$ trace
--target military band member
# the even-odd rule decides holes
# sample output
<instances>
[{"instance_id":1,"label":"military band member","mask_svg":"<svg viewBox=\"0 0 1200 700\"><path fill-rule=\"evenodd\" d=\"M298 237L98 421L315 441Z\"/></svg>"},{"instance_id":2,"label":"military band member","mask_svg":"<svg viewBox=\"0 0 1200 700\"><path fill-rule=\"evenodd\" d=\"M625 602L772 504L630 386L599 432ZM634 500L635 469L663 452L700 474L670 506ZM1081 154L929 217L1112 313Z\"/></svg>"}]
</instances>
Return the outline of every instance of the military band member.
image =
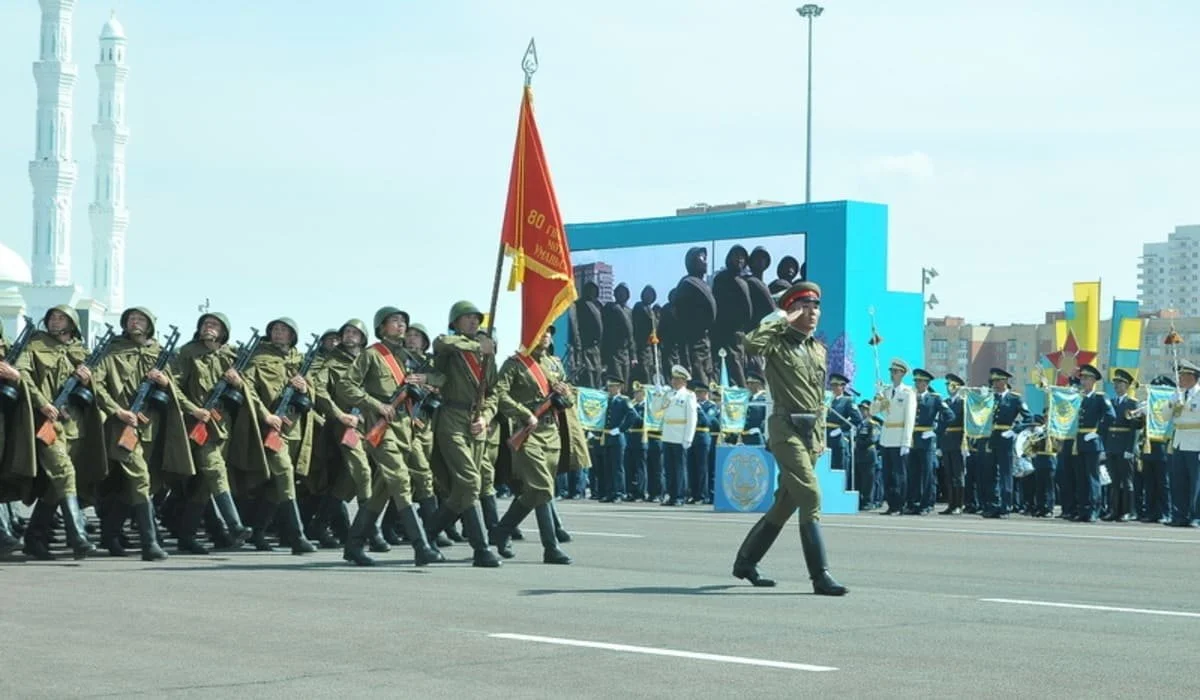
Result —
<instances>
[{"instance_id":1,"label":"military band member","mask_svg":"<svg viewBox=\"0 0 1200 700\"><path fill-rule=\"evenodd\" d=\"M938 441L952 417L940 396L928 389L934 375L920 368L913 370L915 390L914 397L916 408L911 450L908 456L907 471L908 489L906 514L923 515L932 512L936 495L935 469L937 462Z\"/></svg>"},{"instance_id":2,"label":"military band member","mask_svg":"<svg viewBox=\"0 0 1200 700\"><path fill-rule=\"evenodd\" d=\"M1134 477L1136 466L1136 451L1138 443L1138 420L1133 413L1138 409L1137 400L1128 393L1134 381L1133 376L1127 371L1119 368L1113 371L1112 381L1116 396L1112 400L1114 419L1104 438L1106 464L1111 478L1110 495L1111 503L1110 512L1105 519L1110 521L1125 522L1135 520L1137 516L1134 500Z\"/></svg>"},{"instance_id":3,"label":"military band member","mask_svg":"<svg viewBox=\"0 0 1200 700\"><path fill-rule=\"evenodd\" d=\"M947 508L939 514L946 515L962 514L965 504L965 463L963 451L964 443L964 399L958 395L958 390L966 384L960 376L951 373L944 376L947 387L948 398L945 404L949 412L945 430L939 439L941 454L941 469L947 502Z\"/></svg>"},{"instance_id":4,"label":"military band member","mask_svg":"<svg viewBox=\"0 0 1200 700\"><path fill-rule=\"evenodd\" d=\"M635 380L632 385L632 395L631 405L634 412L626 436L627 443L625 455L626 475L626 493L630 496L630 500L643 500L647 498L647 447L645 421L646 402L644 385Z\"/></svg>"},{"instance_id":5,"label":"military band member","mask_svg":"<svg viewBox=\"0 0 1200 700\"><path fill-rule=\"evenodd\" d=\"M95 547L88 539L78 497L77 482L99 483L107 472L107 447L103 438L102 415L97 404L70 401L62 408L66 415L60 415L53 403L56 395L71 376L77 376L84 387L91 385L91 372L84 363L88 353L82 343L76 311L68 305L59 305L47 311L42 320L45 331L36 331L17 365L41 425L48 421L53 424L54 438L49 444L39 439L36 444L38 466L48 479L48 486L40 493L24 534L24 553L35 559L54 559L48 548L56 504L60 504L68 541L77 559L95 552Z\"/></svg>"},{"instance_id":6,"label":"military band member","mask_svg":"<svg viewBox=\"0 0 1200 700\"><path fill-rule=\"evenodd\" d=\"M1037 433L1031 440L1033 452L1034 477L1034 494L1031 514L1035 517L1044 518L1053 517L1055 504L1055 490L1056 452L1045 426L1045 416L1040 414L1034 417Z\"/></svg>"},{"instance_id":7,"label":"military band member","mask_svg":"<svg viewBox=\"0 0 1200 700\"><path fill-rule=\"evenodd\" d=\"M815 462L825 448L824 388L826 383L827 361L825 348L812 337L820 317L821 290L814 282L800 282L781 295L779 307L787 313L785 318L770 318L745 337L744 346L747 354L761 356L774 401L774 409L768 424L768 444L779 465L779 483L771 508L752 528L741 545L733 569L733 575L757 586L773 586L775 582L762 576L756 567L793 514L799 509L800 537L807 567L815 594L839 596L849 592L829 574L825 550L818 522L820 515L820 488L815 471Z\"/></svg>"},{"instance_id":8,"label":"military band member","mask_svg":"<svg viewBox=\"0 0 1200 700\"><path fill-rule=\"evenodd\" d=\"M687 503L711 503L710 460L716 449L716 441L720 435L720 409L710 398L710 387L694 379L689 386L697 400L697 419L695 437L688 451L688 481L690 496Z\"/></svg>"},{"instance_id":9,"label":"military band member","mask_svg":"<svg viewBox=\"0 0 1200 700\"><path fill-rule=\"evenodd\" d=\"M987 499L982 505L984 518L1007 518L1012 506L1014 445L1016 433L1024 429L1025 425L1031 418L1031 413L1023 398L1009 389L1012 374L1001 368L991 368L990 379L995 397L993 428L988 445L988 454L982 492Z\"/></svg>"},{"instance_id":10,"label":"military band member","mask_svg":"<svg viewBox=\"0 0 1200 700\"><path fill-rule=\"evenodd\" d=\"M1170 486L1168 446L1170 442L1170 435L1152 437L1147 429L1143 434L1144 440L1150 443L1148 449L1143 447L1142 462L1143 500L1142 507L1139 513L1141 522L1167 524L1170 520ZM1151 386L1175 387L1175 381L1166 376L1159 376L1150 381ZM1145 420L1144 414L1141 420Z\"/></svg>"},{"instance_id":11,"label":"military band member","mask_svg":"<svg viewBox=\"0 0 1200 700\"><path fill-rule=\"evenodd\" d=\"M760 445L764 444L763 431L766 422L767 396L765 389L765 380L759 372L749 371L746 376L746 384L750 394L746 411L746 418L745 427L741 439L743 445Z\"/></svg>"},{"instance_id":12,"label":"military band member","mask_svg":"<svg viewBox=\"0 0 1200 700\"><path fill-rule=\"evenodd\" d=\"M1188 360L1180 360L1177 370L1179 389L1172 406L1174 418L1174 434L1171 444L1171 491L1172 511L1169 526L1195 528L1200 514L1197 510L1197 502L1200 497L1200 390L1197 386L1197 381L1200 376L1200 366Z\"/></svg>"},{"instance_id":13,"label":"military band member","mask_svg":"<svg viewBox=\"0 0 1200 700\"><path fill-rule=\"evenodd\" d=\"M1096 387L1102 375L1093 365L1082 365L1079 369L1082 399L1080 407L1076 449L1079 458L1077 475L1076 520L1080 522L1097 522L1101 505L1100 456L1105 450L1105 435L1115 419L1115 414L1111 401Z\"/></svg>"},{"instance_id":14,"label":"military band member","mask_svg":"<svg viewBox=\"0 0 1200 700\"><path fill-rule=\"evenodd\" d=\"M626 500L626 483L625 454L627 446L626 434L636 420L636 413L629 399L621 393L625 384L619 376L613 375L605 379L609 398L605 421L605 430L602 440L604 457L602 473L598 477L599 489L602 495L600 502L608 503Z\"/></svg>"},{"instance_id":15,"label":"military band member","mask_svg":"<svg viewBox=\"0 0 1200 700\"><path fill-rule=\"evenodd\" d=\"M539 346L528 355L517 354L507 359L501 368L494 388L499 412L520 430L527 427L530 431L520 447L512 452L513 468L523 487L495 528L488 535L502 557L512 558L511 533L531 511L535 513L543 550L543 562L549 564L571 564L571 558L558 547L559 540L552 507L555 479L562 447L562 436L558 427L559 411L574 406L573 390L566 384L562 366L548 351L553 336L546 331Z\"/></svg>"},{"instance_id":16,"label":"military band member","mask_svg":"<svg viewBox=\"0 0 1200 700\"><path fill-rule=\"evenodd\" d=\"M663 425L661 438L663 463L667 478L667 498L663 506L681 506L685 504L687 489L687 455L695 436L697 425L697 401L695 395L686 388L692 374L680 364L671 367L671 390L661 395L657 400L655 410L663 414Z\"/></svg>"},{"instance_id":17,"label":"military band member","mask_svg":"<svg viewBox=\"0 0 1200 700\"><path fill-rule=\"evenodd\" d=\"M489 549L479 499L482 486L481 467L484 457L488 428L496 412L496 395L488 390L495 382L495 344L491 338L479 332L484 316L471 302L459 301L450 308L448 326L455 334L438 336L433 345L436 368L445 378L441 389L442 401L435 423L435 451L445 469L445 478L450 486L448 498L442 503L434 519L432 533L440 532L462 516L465 532L474 552L473 566L493 568L501 565L500 559ZM435 476L439 468L435 462Z\"/></svg>"},{"instance_id":18,"label":"military band member","mask_svg":"<svg viewBox=\"0 0 1200 700\"><path fill-rule=\"evenodd\" d=\"M1076 436L1060 442L1057 458L1056 484L1058 488L1058 500L1061 508L1059 518L1069 520L1075 520L1078 514L1077 506L1078 476L1080 461L1076 447ZM1079 375L1074 374L1068 378L1068 385L1078 390L1080 383Z\"/></svg>"},{"instance_id":19,"label":"military band member","mask_svg":"<svg viewBox=\"0 0 1200 700\"><path fill-rule=\"evenodd\" d=\"M846 391L850 381L845 375L838 373L831 373L829 377L829 385L832 398L829 408L829 419L827 423L826 443L830 450L831 468L845 471L847 490L852 488L850 471L851 457L851 440L861 422L861 418L852 398Z\"/></svg>"},{"instance_id":20,"label":"military band member","mask_svg":"<svg viewBox=\"0 0 1200 700\"><path fill-rule=\"evenodd\" d=\"M871 415L871 402L866 399L858 403L856 411L861 418L855 431L855 451L854 460L855 480L860 499L859 510L864 511L876 508L879 496L875 489L875 472L878 459L877 447L881 428Z\"/></svg>"},{"instance_id":21,"label":"military band member","mask_svg":"<svg viewBox=\"0 0 1200 700\"><path fill-rule=\"evenodd\" d=\"M885 485L885 497L888 507L884 515L901 515L904 511L904 502L907 492L907 458L912 446L917 406L913 390L902 382L909 371L907 363L898 358L892 360L889 366L891 386L887 388L880 388L871 406L872 414L881 412L884 422L879 444L882 450L883 476Z\"/></svg>"}]
</instances>

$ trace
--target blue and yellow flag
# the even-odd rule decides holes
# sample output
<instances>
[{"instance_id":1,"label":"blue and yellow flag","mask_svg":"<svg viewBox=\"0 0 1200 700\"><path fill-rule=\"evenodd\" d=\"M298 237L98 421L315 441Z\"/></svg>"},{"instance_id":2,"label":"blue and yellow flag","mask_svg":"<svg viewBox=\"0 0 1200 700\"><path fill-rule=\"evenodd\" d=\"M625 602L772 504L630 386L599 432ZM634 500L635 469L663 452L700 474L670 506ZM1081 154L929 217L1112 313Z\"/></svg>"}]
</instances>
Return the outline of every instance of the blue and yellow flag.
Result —
<instances>
[{"instance_id":1,"label":"blue and yellow flag","mask_svg":"<svg viewBox=\"0 0 1200 700\"><path fill-rule=\"evenodd\" d=\"M964 403L964 433L968 439L986 438L991 436L995 410L995 395L989 388L968 390Z\"/></svg>"},{"instance_id":2,"label":"blue and yellow flag","mask_svg":"<svg viewBox=\"0 0 1200 700\"><path fill-rule=\"evenodd\" d=\"M1137 380L1143 331L1143 320L1138 317L1139 305L1137 301L1114 300L1113 305L1108 361L1110 372L1117 369L1122 369L1128 372Z\"/></svg>"},{"instance_id":3,"label":"blue and yellow flag","mask_svg":"<svg viewBox=\"0 0 1200 700\"><path fill-rule=\"evenodd\" d=\"M750 397L750 391L744 388L736 387L725 387L723 390L721 408L721 433L741 434L745 428L747 409Z\"/></svg>"},{"instance_id":4,"label":"blue and yellow flag","mask_svg":"<svg viewBox=\"0 0 1200 700\"><path fill-rule=\"evenodd\" d=\"M609 398L607 392L588 388L579 388L576 401L577 410L580 422L585 431L604 431Z\"/></svg>"},{"instance_id":5,"label":"blue and yellow flag","mask_svg":"<svg viewBox=\"0 0 1200 700\"><path fill-rule=\"evenodd\" d=\"M1054 387L1050 393L1050 405L1046 417L1046 426L1048 435L1052 438L1059 440L1067 440L1075 438L1078 427L1079 410L1081 406L1082 396L1076 389L1069 387Z\"/></svg>"},{"instance_id":6,"label":"blue and yellow flag","mask_svg":"<svg viewBox=\"0 0 1200 700\"><path fill-rule=\"evenodd\" d=\"M667 386L646 386L646 408L643 423L646 430L651 431L661 431L663 427L663 419L665 412L666 406L661 399L671 390Z\"/></svg>"},{"instance_id":7,"label":"blue and yellow flag","mask_svg":"<svg viewBox=\"0 0 1200 700\"><path fill-rule=\"evenodd\" d=\"M1172 387L1151 386L1148 393L1146 417L1146 426L1147 436L1154 442L1167 442L1170 438L1173 427L1173 414L1171 403L1177 390Z\"/></svg>"}]
</instances>

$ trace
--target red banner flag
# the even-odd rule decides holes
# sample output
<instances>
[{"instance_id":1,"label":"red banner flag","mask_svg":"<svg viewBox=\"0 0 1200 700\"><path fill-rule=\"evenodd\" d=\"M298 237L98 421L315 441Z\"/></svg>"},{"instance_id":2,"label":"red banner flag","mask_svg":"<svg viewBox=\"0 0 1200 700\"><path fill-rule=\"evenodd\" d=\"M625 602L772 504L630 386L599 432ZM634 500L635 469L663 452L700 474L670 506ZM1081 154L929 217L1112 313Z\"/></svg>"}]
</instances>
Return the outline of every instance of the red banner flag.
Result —
<instances>
[{"instance_id":1,"label":"red banner flag","mask_svg":"<svg viewBox=\"0 0 1200 700\"><path fill-rule=\"evenodd\" d=\"M523 96L501 239L507 253L514 260L509 285L510 292L520 285L522 296L522 318L519 351L526 356L537 347L547 329L577 298L570 255L565 238L564 227L532 108L532 90L526 85Z\"/></svg>"}]
</instances>

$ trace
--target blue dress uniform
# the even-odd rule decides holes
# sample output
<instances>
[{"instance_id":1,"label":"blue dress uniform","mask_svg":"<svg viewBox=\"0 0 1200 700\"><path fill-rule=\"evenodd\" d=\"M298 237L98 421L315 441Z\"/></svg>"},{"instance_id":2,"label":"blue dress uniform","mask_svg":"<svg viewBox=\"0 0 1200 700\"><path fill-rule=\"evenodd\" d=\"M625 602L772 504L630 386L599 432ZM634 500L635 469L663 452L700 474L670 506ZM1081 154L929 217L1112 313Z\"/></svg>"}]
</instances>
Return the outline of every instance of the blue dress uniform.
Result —
<instances>
[{"instance_id":1,"label":"blue dress uniform","mask_svg":"<svg viewBox=\"0 0 1200 700\"><path fill-rule=\"evenodd\" d=\"M846 393L842 393L833 397L827 413L826 432L826 445L830 449L831 469L843 470L846 483L845 487L848 491L855 486L851 468L851 439L861 422L861 418L852 397ZM831 388L839 387L844 392L850 380L840 373L830 373L828 382Z\"/></svg>"},{"instance_id":2,"label":"blue dress uniform","mask_svg":"<svg viewBox=\"0 0 1200 700\"><path fill-rule=\"evenodd\" d=\"M988 501L982 504L984 518L1006 518L1012 507L1014 445L1016 433L1023 429L1025 424L1031 420L1031 413L1022 397L1008 389L1007 383L1013 376L1002 368L991 368L990 375L994 391L1002 381L1003 391L996 391L993 419L993 430L988 443L989 452L985 460L986 468L982 492Z\"/></svg>"},{"instance_id":3,"label":"blue dress uniform","mask_svg":"<svg viewBox=\"0 0 1200 700\"><path fill-rule=\"evenodd\" d=\"M924 515L932 511L933 505L932 499L936 497L936 488L933 484L938 440L952 416L938 395L928 390L928 382L932 381L933 375L923 369L917 368L912 373L918 389L915 393L916 414L912 438L912 447L907 458L907 492L905 514Z\"/></svg>"},{"instance_id":4,"label":"blue dress uniform","mask_svg":"<svg viewBox=\"0 0 1200 700\"><path fill-rule=\"evenodd\" d=\"M625 498L625 465L626 433L637 417L630 399L612 390L619 391L623 384L621 378L611 376L605 381L611 393L606 414L603 442L605 459L604 472L604 481L600 486L603 492L601 502L613 502Z\"/></svg>"},{"instance_id":5,"label":"blue dress uniform","mask_svg":"<svg viewBox=\"0 0 1200 700\"><path fill-rule=\"evenodd\" d=\"M1137 400L1126 393L1113 399L1114 419L1105 436L1106 463L1111 479L1110 494L1111 510L1106 520L1125 522L1136 519L1136 511L1134 503L1134 480L1139 420L1133 415L1139 406ZM1118 369L1113 372L1112 380L1119 392L1126 391L1133 382L1133 377L1126 370Z\"/></svg>"},{"instance_id":6,"label":"blue dress uniform","mask_svg":"<svg viewBox=\"0 0 1200 700\"><path fill-rule=\"evenodd\" d=\"M1043 427L1043 432L1031 440L1034 451L1033 497L1031 514L1035 517L1052 517L1055 504L1055 476L1057 460L1053 442L1044 431L1044 415L1039 415L1034 418L1035 425Z\"/></svg>"},{"instance_id":7,"label":"blue dress uniform","mask_svg":"<svg viewBox=\"0 0 1200 700\"><path fill-rule=\"evenodd\" d=\"M627 444L625 454L627 493L633 500L640 500L646 498L648 493L647 452L647 442L645 438L644 415L646 406L644 401L633 400L632 404L634 411L626 437ZM640 390L640 385L635 380L634 385L635 396Z\"/></svg>"},{"instance_id":8,"label":"blue dress uniform","mask_svg":"<svg viewBox=\"0 0 1200 700\"><path fill-rule=\"evenodd\" d=\"M709 457L713 447L715 437L720 436L719 409L707 396L709 388L700 380L693 380L688 386L697 396L697 417L695 437L688 451L688 469L689 503L701 503L709 500Z\"/></svg>"},{"instance_id":9,"label":"blue dress uniform","mask_svg":"<svg viewBox=\"0 0 1200 700\"><path fill-rule=\"evenodd\" d=\"M765 386L765 381L761 374L752 371L747 373L746 378L747 384L751 394L746 411L745 427L741 437L742 445L764 445L763 431L766 420L766 392L760 387Z\"/></svg>"},{"instance_id":10,"label":"blue dress uniform","mask_svg":"<svg viewBox=\"0 0 1200 700\"><path fill-rule=\"evenodd\" d=\"M945 379L950 397L945 403L949 417L944 431L939 439L939 448L942 452L941 469L944 490L947 500L947 508L940 514L947 515L961 514L965 505L965 464L963 451L964 443L964 400L956 395L959 387L964 386L965 382L956 374L946 374Z\"/></svg>"},{"instance_id":11,"label":"blue dress uniform","mask_svg":"<svg viewBox=\"0 0 1200 700\"><path fill-rule=\"evenodd\" d=\"M860 421L855 431L854 464L856 486L860 497L859 511L874 509L878 501L875 486L876 464L878 460L877 446L879 439L879 424L873 419L862 420L861 409L870 410L870 401L860 401L859 406Z\"/></svg>"},{"instance_id":12,"label":"blue dress uniform","mask_svg":"<svg viewBox=\"0 0 1200 700\"><path fill-rule=\"evenodd\" d=\"M1083 396L1079 412L1079 425L1075 443L1075 450L1077 454L1076 469L1076 515L1074 520L1080 522L1097 522L1101 503L1100 456L1104 449L1104 436L1115 418L1113 406L1103 392L1093 389L1089 392L1085 385L1081 390ZM1101 377L1099 370L1090 365L1082 365L1079 372L1085 382L1088 377L1098 382Z\"/></svg>"},{"instance_id":13,"label":"blue dress uniform","mask_svg":"<svg viewBox=\"0 0 1200 700\"><path fill-rule=\"evenodd\" d=\"M1143 445L1142 458L1142 499L1139 505L1138 515L1142 523L1169 523L1170 503L1170 481L1167 448L1169 437L1154 439L1147 433L1143 433L1143 440L1149 443L1148 451ZM1158 376L1150 382L1152 386L1163 386L1176 387L1175 383L1170 377Z\"/></svg>"}]
</instances>

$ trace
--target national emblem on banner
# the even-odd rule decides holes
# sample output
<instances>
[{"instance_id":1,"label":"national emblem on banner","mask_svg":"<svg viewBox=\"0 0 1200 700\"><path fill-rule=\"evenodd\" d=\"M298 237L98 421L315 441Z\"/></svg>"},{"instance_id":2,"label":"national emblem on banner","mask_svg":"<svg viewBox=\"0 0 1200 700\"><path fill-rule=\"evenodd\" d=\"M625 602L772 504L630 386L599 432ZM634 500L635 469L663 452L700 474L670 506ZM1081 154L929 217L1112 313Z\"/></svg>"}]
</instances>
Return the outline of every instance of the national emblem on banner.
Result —
<instances>
[{"instance_id":1,"label":"national emblem on banner","mask_svg":"<svg viewBox=\"0 0 1200 700\"><path fill-rule=\"evenodd\" d=\"M1082 402L1082 395L1074 388L1053 387L1049 393L1050 403L1046 423L1048 435L1055 440L1069 440L1075 438L1078 428L1079 413Z\"/></svg>"},{"instance_id":2,"label":"national emblem on banner","mask_svg":"<svg viewBox=\"0 0 1200 700\"><path fill-rule=\"evenodd\" d=\"M991 437L995 408L995 394L988 388L963 389L964 401L964 433L967 439L977 439Z\"/></svg>"},{"instance_id":3,"label":"national emblem on banner","mask_svg":"<svg viewBox=\"0 0 1200 700\"><path fill-rule=\"evenodd\" d=\"M661 431L663 427L663 420L667 405L662 399L670 390L668 386L646 386L646 410L643 422L646 431Z\"/></svg>"},{"instance_id":4,"label":"national emblem on banner","mask_svg":"<svg viewBox=\"0 0 1200 700\"><path fill-rule=\"evenodd\" d=\"M609 399L607 392L594 389L578 387L577 401L578 415L582 426L585 431L603 431L605 427L605 422Z\"/></svg>"},{"instance_id":5,"label":"national emblem on banner","mask_svg":"<svg viewBox=\"0 0 1200 700\"><path fill-rule=\"evenodd\" d=\"M721 433L740 435L744 431L750 394L748 389L737 387L728 387L723 389L723 398L721 406Z\"/></svg>"},{"instance_id":6,"label":"national emblem on banner","mask_svg":"<svg viewBox=\"0 0 1200 700\"><path fill-rule=\"evenodd\" d=\"M1149 440L1156 442L1168 442L1173 426L1173 415L1171 404L1175 396L1176 391L1175 387L1149 386L1148 391L1146 417L1146 434Z\"/></svg>"}]
</instances>

